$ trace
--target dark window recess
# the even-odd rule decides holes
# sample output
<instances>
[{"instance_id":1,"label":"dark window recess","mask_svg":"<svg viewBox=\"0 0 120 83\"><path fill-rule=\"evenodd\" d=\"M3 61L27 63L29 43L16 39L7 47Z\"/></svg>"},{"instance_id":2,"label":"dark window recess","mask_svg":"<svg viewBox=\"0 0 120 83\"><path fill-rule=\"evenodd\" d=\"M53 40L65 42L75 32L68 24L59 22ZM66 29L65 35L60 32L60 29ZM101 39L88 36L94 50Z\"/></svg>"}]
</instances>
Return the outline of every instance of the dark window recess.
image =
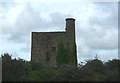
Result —
<instances>
[{"instance_id":1,"label":"dark window recess","mask_svg":"<svg viewBox=\"0 0 120 83\"><path fill-rule=\"evenodd\" d=\"M56 49L56 47L52 47L52 50L55 51Z\"/></svg>"},{"instance_id":2,"label":"dark window recess","mask_svg":"<svg viewBox=\"0 0 120 83\"><path fill-rule=\"evenodd\" d=\"M48 52L46 52L46 61L50 61L50 53Z\"/></svg>"}]
</instances>

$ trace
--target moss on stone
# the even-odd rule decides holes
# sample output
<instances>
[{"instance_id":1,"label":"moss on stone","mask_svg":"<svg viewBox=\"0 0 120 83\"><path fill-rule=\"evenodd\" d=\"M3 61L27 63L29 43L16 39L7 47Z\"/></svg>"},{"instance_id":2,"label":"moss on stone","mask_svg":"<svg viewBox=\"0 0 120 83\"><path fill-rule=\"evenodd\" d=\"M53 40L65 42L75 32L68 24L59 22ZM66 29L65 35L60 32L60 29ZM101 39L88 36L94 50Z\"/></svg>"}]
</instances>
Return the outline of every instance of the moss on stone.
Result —
<instances>
[{"instance_id":1,"label":"moss on stone","mask_svg":"<svg viewBox=\"0 0 120 83\"><path fill-rule=\"evenodd\" d=\"M65 47L63 43L64 42L60 42L58 45L57 54L56 58L57 66L63 65L66 64L70 64L77 65L77 55L76 51L77 53L76 48L76 44L74 44L72 50L71 49L70 51L69 44L66 45L66 49Z\"/></svg>"}]
</instances>

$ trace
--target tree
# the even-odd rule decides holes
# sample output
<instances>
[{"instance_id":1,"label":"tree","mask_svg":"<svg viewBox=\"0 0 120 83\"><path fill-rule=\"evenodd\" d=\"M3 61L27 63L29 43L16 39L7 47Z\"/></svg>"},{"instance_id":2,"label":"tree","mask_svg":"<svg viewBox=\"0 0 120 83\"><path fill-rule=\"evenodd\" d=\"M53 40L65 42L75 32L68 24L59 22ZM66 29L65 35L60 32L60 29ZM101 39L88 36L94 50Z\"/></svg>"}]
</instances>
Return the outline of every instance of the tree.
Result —
<instances>
[{"instance_id":1,"label":"tree","mask_svg":"<svg viewBox=\"0 0 120 83\"><path fill-rule=\"evenodd\" d=\"M30 62L31 66L31 68L32 70L27 72L27 76L26 74L28 80L31 81L52 81L55 75L56 75L56 71L58 71L54 68L50 67L46 67L39 62L39 63L34 62Z\"/></svg>"},{"instance_id":2,"label":"tree","mask_svg":"<svg viewBox=\"0 0 120 83\"><path fill-rule=\"evenodd\" d=\"M91 60L89 60L88 59L87 64L84 65L81 69L85 70L86 71L93 72L94 80L95 81L103 81L104 79L104 75L106 74L107 70L106 70L104 65L101 60L95 59Z\"/></svg>"},{"instance_id":3,"label":"tree","mask_svg":"<svg viewBox=\"0 0 120 83\"><path fill-rule=\"evenodd\" d=\"M108 68L110 70L117 69L115 68L120 68L120 60L114 59L113 60L109 60L109 61L105 63L106 68Z\"/></svg>"},{"instance_id":4,"label":"tree","mask_svg":"<svg viewBox=\"0 0 120 83\"><path fill-rule=\"evenodd\" d=\"M80 69L76 66L75 65L65 64L64 66L63 64L59 70L59 73L56 75L55 80L60 81L93 81L93 72L90 72L88 69L88 71L81 69Z\"/></svg>"},{"instance_id":5,"label":"tree","mask_svg":"<svg viewBox=\"0 0 120 83\"><path fill-rule=\"evenodd\" d=\"M118 81L120 79L119 75L120 69L119 71L120 65L120 60L114 59L113 60L109 60L109 61L105 63L105 66L107 70L107 73L104 78L105 81Z\"/></svg>"},{"instance_id":6,"label":"tree","mask_svg":"<svg viewBox=\"0 0 120 83\"><path fill-rule=\"evenodd\" d=\"M97 59L93 59L95 60L91 60L87 61L87 64L83 66L83 68L90 69L93 71L103 73L105 73L105 68L103 62Z\"/></svg>"},{"instance_id":7,"label":"tree","mask_svg":"<svg viewBox=\"0 0 120 83\"><path fill-rule=\"evenodd\" d=\"M2 55L2 80L5 81L19 81L26 80L25 75L25 67L24 63L25 61L24 60L19 58L18 60L14 59L11 58L12 55L10 55L7 53L6 53Z\"/></svg>"}]
</instances>

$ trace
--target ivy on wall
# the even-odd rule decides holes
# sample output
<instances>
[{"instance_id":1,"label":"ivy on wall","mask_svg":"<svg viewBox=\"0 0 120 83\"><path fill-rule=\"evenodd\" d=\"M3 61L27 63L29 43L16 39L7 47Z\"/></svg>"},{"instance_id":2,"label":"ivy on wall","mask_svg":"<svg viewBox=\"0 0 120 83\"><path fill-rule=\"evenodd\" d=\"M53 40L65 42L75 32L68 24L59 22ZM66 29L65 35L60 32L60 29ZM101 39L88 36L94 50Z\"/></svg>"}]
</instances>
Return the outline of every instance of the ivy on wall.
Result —
<instances>
[{"instance_id":1,"label":"ivy on wall","mask_svg":"<svg viewBox=\"0 0 120 83\"><path fill-rule=\"evenodd\" d=\"M78 65L77 64L77 54L76 43L74 43L73 46L71 53L72 57L71 55L71 60L72 64Z\"/></svg>"},{"instance_id":2,"label":"ivy on wall","mask_svg":"<svg viewBox=\"0 0 120 83\"><path fill-rule=\"evenodd\" d=\"M74 44L72 50L70 50L69 45L67 42L66 47L64 46L63 42L59 42L61 43L58 43L57 55L56 58L57 66L59 66L65 64L72 64L77 65L77 55L76 48L76 44Z\"/></svg>"},{"instance_id":3,"label":"ivy on wall","mask_svg":"<svg viewBox=\"0 0 120 83\"><path fill-rule=\"evenodd\" d=\"M65 64L68 64L70 60L69 58L70 58L68 53L64 46L64 45L61 41L58 45L57 54L56 59L57 63L57 67L58 66Z\"/></svg>"}]
</instances>

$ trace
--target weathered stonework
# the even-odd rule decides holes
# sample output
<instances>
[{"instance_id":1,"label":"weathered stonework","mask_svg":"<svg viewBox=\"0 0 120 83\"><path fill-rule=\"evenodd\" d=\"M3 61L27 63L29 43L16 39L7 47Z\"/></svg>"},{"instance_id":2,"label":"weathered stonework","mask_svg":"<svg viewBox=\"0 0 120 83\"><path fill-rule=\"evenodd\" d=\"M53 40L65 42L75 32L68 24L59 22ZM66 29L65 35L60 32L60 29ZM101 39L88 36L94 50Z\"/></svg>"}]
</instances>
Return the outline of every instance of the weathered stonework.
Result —
<instances>
[{"instance_id":1,"label":"weathered stonework","mask_svg":"<svg viewBox=\"0 0 120 83\"><path fill-rule=\"evenodd\" d=\"M56 66L56 62L57 48L58 43L62 41L63 42L66 44L67 42L69 45L70 50L72 50L73 46L73 45L75 42L75 19L71 18L67 18L66 21L66 31L62 32L32 32L32 43L31 47L32 45L31 50L32 50L31 53L31 60L35 62L40 62L46 65L52 66Z\"/></svg>"}]
</instances>

